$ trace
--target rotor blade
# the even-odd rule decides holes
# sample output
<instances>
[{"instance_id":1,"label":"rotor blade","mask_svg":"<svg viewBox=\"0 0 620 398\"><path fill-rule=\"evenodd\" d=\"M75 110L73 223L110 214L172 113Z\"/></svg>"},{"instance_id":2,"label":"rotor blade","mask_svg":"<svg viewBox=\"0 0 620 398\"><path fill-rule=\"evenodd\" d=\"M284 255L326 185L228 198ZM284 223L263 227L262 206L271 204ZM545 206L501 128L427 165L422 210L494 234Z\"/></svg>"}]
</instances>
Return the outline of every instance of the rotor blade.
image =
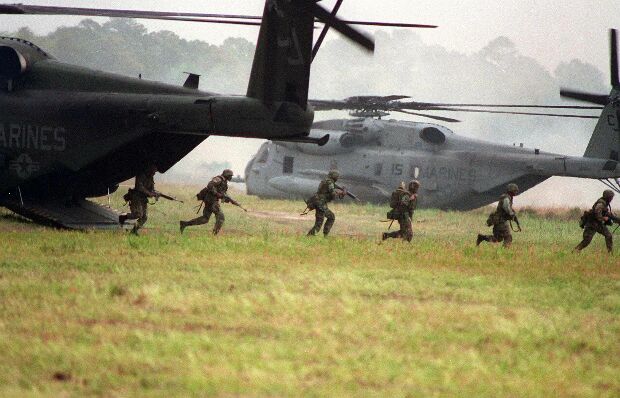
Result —
<instances>
[{"instance_id":1,"label":"rotor blade","mask_svg":"<svg viewBox=\"0 0 620 398\"><path fill-rule=\"evenodd\" d=\"M332 14L314 2L313 9L315 17L324 23L330 25L330 27L336 30L343 35L361 46L369 52L374 52L374 41L365 35L354 29L338 18L331 15Z\"/></svg>"},{"instance_id":2,"label":"rotor blade","mask_svg":"<svg viewBox=\"0 0 620 398\"><path fill-rule=\"evenodd\" d=\"M412 115L433 119L445 122L456 123L461 122L460 120L444 117L425 114L401 110L390 110L390 111L402 113Z\"/></svg>"},{"instance_id":3,"label":"rotor blade","mask_svg":"<svg viewBox=\"0 0 620 398\"><path fill-rule=\"evenodd\" d=\"M80 16L103 17L133 18L144 19L156 19L178 21L201 22L215 22L204 18L251 20L258 21L255 23L248 23L243 25L253 25L260 26L261 16L233 14L218 14L202 13L155 11L130 10L126 9L114 9L71 7L47 6L20 4L0 4L0 14L23 15L67 15ZM353 25L376 26L412 28L436 28L436 25L421 24L384 22L378 21L342 21L346 24ZM214 23L226 23L218 20ZM231 24L239 24L232 21Z\"/></svg>"},{"instance_id":4,"label":"rotor blade","mask_svg":"<svg viewBox=\"0 0 620 398\"><path fill-rule=\"evenodd\" d=\"M599 95L587 93L571 90L561 89L560 93L561 97L569 98L581 101L586 102L597 104L605 106L609 103L609 99L608 95Z\"/></svg>"},{"instance_id":5,"label":"rotor blade","mask_svg":"<svg viewBox=\"0 0 620 398\"><path fill-rule=\"evenodd\" d=\"M233 25L256 26L260 26L262 22L258 21L245 20L223 19L201 18L169 17L155 17L151 18L147 17L139 17L145 19L153 19L170 21L185 22L198 22L205 23L226 24Z\"/></svg>"},{"instance_id":6,"label":"rotor blade","mask_svg":"<svg viewBox=\"0 0 620 398\"><path fill-rule=\"evenodd\" d=\"M404 109L423 109L427 107L443 106L452 107L478 107L501 108L532 108L555 109L576 109L599 110L603 109L603 107L595 106L578 106L556 105L536 105L502 104L487 104L465 103L438 103L416 102L406 103L408 102L403 102L397 105L401 106L402 105Z\"/></svg>"},{"instance_id":7,"label":"rotor blade","mask_svg":"<svg viewBox=\"0 0 620 398\"><path fill-rule=\"evenodd\" d=\"M313 48L312 53L312 62L317 54L330 28L330 24L325 22L324 27L317 40ZM335 18L339 10L344 0L338 0L334 7L331 14Z\"/></svg>"},{"instance_id":8,"label":"rotor blade","mask_svg":"<svg viewBox=\"0 0 620 398\"><path fill-rule=\"evenodd\" d=\"M542 113L520 112L500 111L468 109L435 107L431 107L424 110L431 111L440 111L463 112L478 113L501 114L526 115L537 116L560 117L572 118L591 119L599 119L599 116L578 115L568 114L554 114Z\"/></svg>"},{"instance_id":9,"label":"rotor blade","mask_svg":"<svg viewBox=\"0 0 620 398\"><path fill-rule=\"evenodd\" d=\"M388 96L377 97L381 99L381 100L389 102L398 100L411 98L410 96L402 95L390 95Z\"/></svg>"},{"instance_id":10,"label":"rotor blade","mask_svg":"<svg viewBox=\"0 0 620 398\"><path fill-rule=\"evenodd\" d=\"M179 12L146 11L119 9L107 9L91 8L69 7L44 6L17 4L0 4L0 14L15 14L38 15L65 15L88 16L133 18L150 19L157 19L160 17L181 17L204 18L240 19L259 20L263 17L257 16L197 13Z\"/></svg>"},{"instance_id":11,"label":"rotor blade","mask_svg":"<svg viewBox=\"0 0 620 398\"><path fill-rule=\"evenodd\" d=\"M619 67L618 60L617 30L615 29L611 29L610 36L610 65L611 81L612 87L616 88L620 87Z\"/></svg>"},{"instance_id":12,"label":"rotor blade","mask_svg":"<svg viewBox=\"0 0 620 398\"><path fill-rule=\"evenodd\" d=\"M393 27L412 28L437 28L437 25L420 24L402 23L387 22L373 21L357 21L343 20L343 22L350 25L371 26Z\"/></svg>"},{"instance_id":13,"label":"rotor blade","mask_svg":"<svg viewBox=\"0 0 620 398\"><path fill-rule=\"evenodd\" d=\"M342 110L351 108L346 101L328 100L309 100L308 102L316 111L335 110Z\"/></svg>"}]
</instances>

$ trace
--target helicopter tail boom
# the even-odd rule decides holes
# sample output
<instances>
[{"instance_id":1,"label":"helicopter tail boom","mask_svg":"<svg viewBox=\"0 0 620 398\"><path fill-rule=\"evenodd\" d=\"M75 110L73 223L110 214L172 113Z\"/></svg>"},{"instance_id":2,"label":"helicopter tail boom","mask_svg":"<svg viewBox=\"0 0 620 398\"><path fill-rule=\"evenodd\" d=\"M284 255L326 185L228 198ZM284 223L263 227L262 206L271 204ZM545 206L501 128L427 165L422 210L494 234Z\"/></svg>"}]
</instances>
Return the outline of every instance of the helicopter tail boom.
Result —
<instances>
[{"instance_id":1,"label":"helicopter tail boom","mask_svg":"<svg viewBox=\"0 0 620 398\"><path fill-rule=\"evenodd\" d=\"M614 160L612 161L620 162L620 105L615 101L610 101L605 107L599 119L584 155L583 157ZM620 89L614 88L609 98L617 98L620 94Z\"/></svg>"},{"instance_id":2,"label":"helicopter tail boom","mask_svg":"<svg viewBox=\"0 0 620 398\"><path fill-rule=\"evenodd\" d=\"M304 110L307 108L310 71L312 60L314 24L315 18L346 36L369 51L374 51L374 42L317 4L316 0L270 0L266 1L249 84L247 92L248 97L255 98L268 105L278 102L287 102L296 104Z\"/></svg>"}]
</instances>

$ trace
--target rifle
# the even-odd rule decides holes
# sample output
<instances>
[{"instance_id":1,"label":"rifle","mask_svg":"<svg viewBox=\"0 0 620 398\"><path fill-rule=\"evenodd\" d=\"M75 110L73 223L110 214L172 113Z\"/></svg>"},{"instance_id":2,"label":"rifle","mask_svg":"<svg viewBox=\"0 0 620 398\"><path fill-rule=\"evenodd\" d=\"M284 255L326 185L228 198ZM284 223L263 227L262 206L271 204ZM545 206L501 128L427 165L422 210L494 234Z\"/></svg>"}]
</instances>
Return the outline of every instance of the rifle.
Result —
<instances>
[{"instance_id":1,"label":"rifle","mask_svg":"<svg viewBox=\"0 0 620 398\"><path fill-rule=\"evenodd\" d=\"M223 202L229 203L240 208L246 212L248 211L248 210L244 208L241 204L229 196L225 194L222 199L225 201Z\"/></svg>"},{"instance_id":2,"label":"rifle","mask_svg":"<svg viewBox=\"0 0 620 398\"><path fill-rule=\"evenodd\" d=\"M169 195L156 191L154 191L155 194L162 198L166 199L170 201L175 201L180 203L184 203L183 201Z\"/></svg>"},{"instance_id":3,"label":"rifle","mask_svg":"<svg viewBox=\"0 0 620 398\"><path fill-rule=\"evenodd\" d=\"M361 200L354 194L348 191L347 189L336 184L334 184L335 188L340 190L344 192L346 195L358 202L361 202Z\"/></svg>"}]
</instances>

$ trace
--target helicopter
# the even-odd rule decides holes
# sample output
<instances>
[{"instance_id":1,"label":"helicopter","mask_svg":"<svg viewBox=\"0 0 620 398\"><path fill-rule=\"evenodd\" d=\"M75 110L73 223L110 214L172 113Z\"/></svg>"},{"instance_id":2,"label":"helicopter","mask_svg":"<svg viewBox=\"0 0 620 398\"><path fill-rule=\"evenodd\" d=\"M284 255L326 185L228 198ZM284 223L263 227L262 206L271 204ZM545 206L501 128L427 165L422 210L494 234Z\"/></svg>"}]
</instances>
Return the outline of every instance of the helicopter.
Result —
<instances>
[{"instance_id":1,"label":"helicopter","mask_svg":"<svg viewBox=\"0 0 620 398\"><path fill-rule=\"evenodd\" d=\"M319 182L331 168L340 171L340 182L364 201L378 203L388 202L391 192L400 182L415 178L421 181L419 206L455 210L470 210L495 202L508 183L517 183L523 192L553 176L564 176L598 179L616 192L620 192L620 168L618 164L620 151L620 86L618 79L617 32L611 30L611 93L607 96L562 89L561 97L588 102L595 106L499 104L458 104L415 102L403 102L408 96L366 96L352 97L342 101L310 101L317 110L352 110L353 119L326 120L314 123L310 136L330 136L329 141L321 147L272 140L263 144L246 167L244 180L248 194L268 198L307 198L315 192ZM432 118L444 122L459 122L454 118L419 113L425 110L435 110L599 119L583 157L567 156L514 145L502 145L460 136L445 126L431 123L391 120L384 120L392 111ZM601 116L523 111L509 108L537 108L601 110Z\"/></svg>"},{"instance_id":2,"label":"helicopter","mask_svg":"<svg viewBox=\"0 0 620 398\"><path fill-rule=\"evenodd\" d=\"M317 0L266 0L262 16L206 14L41 6L17 4L0 4L0 14L19 15L74 15L156 19L261 26L246 95L231 96L198 90L199 75L191 73L182 87L113 74L64 63L33 43L18 38L0 37L0 205L37 222L58 227L82 229L119 228L118 214L86 199L108 195L118 189L120 183L136 175L148 164L155 164L160 172L166 171L211 135L274 139L284 142L302 142L320 144L326 141L308 135L315 115L307 101L311 62L328 30L333 28L368 51L374 51L373 40L349 25L370 25L430 28L434 25L401 24L361 21L345 21L335 16L343 0L339 0L331 12L317 4ZM316 21L325 24L318 41L313 43Z\"/></svg>"}]
</instances>

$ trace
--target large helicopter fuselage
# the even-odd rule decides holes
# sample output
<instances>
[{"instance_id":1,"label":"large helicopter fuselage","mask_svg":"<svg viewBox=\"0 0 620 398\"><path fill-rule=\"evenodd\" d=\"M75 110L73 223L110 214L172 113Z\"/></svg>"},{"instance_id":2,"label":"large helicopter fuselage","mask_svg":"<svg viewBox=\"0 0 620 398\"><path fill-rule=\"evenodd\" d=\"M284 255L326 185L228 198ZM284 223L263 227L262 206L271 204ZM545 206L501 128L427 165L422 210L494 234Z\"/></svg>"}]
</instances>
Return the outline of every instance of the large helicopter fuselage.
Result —
<instances>
[{"instance_id":1,"label":"large helicopter fuselage","mask_svg":"<svg viewBox=\"0 0 620 398\"><path fill-rule=\"evenodd\" d=\"M421 183L419 205L423 207L464 210L475 208L495 202L509 182L516 182L524 192L553 175L593 178L610 178L620 176L616 163L598 159L565 156L517 146L500 145L457 135L445 127L433 124L388 120L359 119L355 120L336 120L316 123L311 134L331 134L330 142L324 148L299 144L267 142L246 169L246 181L248 193L264 197L281 198L295 198L308 197L316 191L319 181L331 169L338 169L341 175L341 183L365 201L381 203L389 201L389 194L402 182L417 178Z\"/></svg>"},{"instance_id":2,"label":"large helicopter fuselage","mask_svg":"<svg viewBox=\"0 0 620 398\"><path fill-rule=\"evenodd\" d=\"M0 196L19 189L22 193L39 197L43 195L83 197L100 196L115 189L118 184L134 176L148 163L155 163L162 173L211 135L236 136L256 138L297 137L308 133L313 117L312 109L304 110L294 104L278 102L266 104L256 99L243 96L224 96L202 91L103 72L56 61L31 43L19 39L0 38L0 48L9 56L20 57L23 71L0 87Z\"/></svg>"}]
</instances>

